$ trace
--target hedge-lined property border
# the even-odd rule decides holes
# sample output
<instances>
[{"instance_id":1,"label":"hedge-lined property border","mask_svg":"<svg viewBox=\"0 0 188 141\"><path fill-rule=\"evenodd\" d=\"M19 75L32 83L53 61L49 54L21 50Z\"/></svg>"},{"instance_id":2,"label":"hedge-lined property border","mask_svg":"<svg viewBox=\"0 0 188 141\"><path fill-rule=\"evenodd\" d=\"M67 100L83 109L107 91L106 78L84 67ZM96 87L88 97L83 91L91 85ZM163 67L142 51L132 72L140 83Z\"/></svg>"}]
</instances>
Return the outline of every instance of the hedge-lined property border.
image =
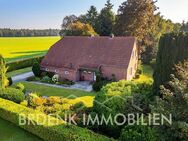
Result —
<instances>
[{"instance_id":1,"label":"hedge-lined property border","mask_svg":"<svg viewBox=\"0 0 188 141\"><path fill-rule=\"evenodd\" d=\"M32 133L37 136L46 141L113 141L113 139L111 139L102 135L98 134L95 133L87 129L78 127L73 125L68 125L63 121L53 117L46 115L45 114L35 110L26 107L15 103L11 101L0 98L0 117L15 124L20 127ZM20 115L24 115L24 117L27 121L31 121L33 123L37 123L38 119L34 116L35 117L28 116L32 114L35 115L40 114L40 123L44 123L39 125L35 124L36 125L31 124L19 125L19 119ZM47 121L46 119L47 117L50 121L50 125L49 122L47 125Z\"/></svg>"},{"instance_id":2,"label":"hedge-lined property border","mask_svg":"<svg viewBox=\"0 0 188 141\"><path fill-rule=\"evenodd\" d=\"M35 61L40 62L41 62L44 57L45 56L40 56L36 57L25 59L14 61L12 62L8 62L7 64L8 68L8 72L16 70L21 69L28 67L31 67Z\"/></svg>"}]
</instances>

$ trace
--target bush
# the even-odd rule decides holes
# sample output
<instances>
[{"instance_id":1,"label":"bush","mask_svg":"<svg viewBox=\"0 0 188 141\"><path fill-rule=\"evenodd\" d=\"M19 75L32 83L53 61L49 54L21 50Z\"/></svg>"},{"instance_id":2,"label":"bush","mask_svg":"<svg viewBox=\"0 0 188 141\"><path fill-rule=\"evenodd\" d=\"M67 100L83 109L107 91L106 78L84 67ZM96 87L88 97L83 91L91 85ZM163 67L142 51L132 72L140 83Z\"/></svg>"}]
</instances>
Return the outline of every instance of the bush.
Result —
<instances>
[{"instance_id":1,"label":"bush","mask_svg":"<svg viewBox=\"0 0 188 141\"><path fill-rule=\"evenodd\" d=\"M35 61L40 62L41 62L41 60L45 57L43 56L38 56L40 57L35 57L27 59L20 60L12 62L7 63L8 68L8 72L9 72L20 69L33 66L34 62L37 62Z\"/></svg>"},{"instance_id":2,"label":"bush","mask_svg":"<svg viewBox=\"0 0 188 141\"><path fill-rule=\"evenodd\" d=\"M121 80L123 81L115 82L108 84L102 88L101 92L96 95L93 108L95 113L99 114L99 118L101 118L101 116L105 116L106 118L110 116L114 117L116 115L120 113L126 115L129 113L141 113L141 111L132 106L132 98L136 104L145 111L142 112L148 111L148 107L150 100L152 97L151 90L152 92L152 84L150 83L136 82ZM119 137L120 133L121 130L123 126L117 126L116 124L112 125L111 124L107 125L104 124L99 127L99 130L102 131L110 136L117 137ZM120 119L118 120L122 120L124 119Z\"/></svg>"},{"instance_id":3,"label":"bush","mask_svg":"<svg viewBox=\"0 0 188 141\"><path fill-rule=\"evenodd\" d=\"M102 77L102 74L98 74L96 77L96 81L93 85L92 88L93 86L93 90L97 92L101 90L103 86L105 86L107 84L116 80L115 77L115 75L112 75L112 80L107 80L107 79Z\"/></svg>"},{"instance_id":4,"label":"bush","mask_svg":"<svg viewBox=\"0 0 188 141\"><path fill-rule=\"evenodd\" d=\"M25 97L23 92L17 89L13 88L6 88L3 92L1 91L0 97L2 97L2 98L10 100L14 102L19 103L23 101Z\"/></svg>"},{"instance_id":5,"label":"bush","mask_svg":"<svg viewBox=\"0 0 188 141\"><path fill-rule=\"evenodd\" d=\"M26 107L28 106L28 104L27 100L25 100L21 102L20 105L22 105Z\"/></svg>"},{"instance_id":6,"label":"bush","mask_svg":"<svg viewBox=\"0 0 188 141\"><path fill-rule=\"evenodd\" d=\"M14 87L19 90L23 92L24 94L26 91L25 86L21 83L19 83L14 86Z\"/></svg>"},{"instance_id":7,"label":"bush","mask_svg":"<svg viewBox=\"0 0 188 141\"><path fill-rule=\"evenodd\" d=\"M46 72L46 74L49 78L53 79L51 78L56 74L53 72Z\"/></svg>"},{"instance_id":8,"label":"bush","mask_svg":"<svg viewBox=\"0 0 188 141\"><path fill-rule=\"evenodd\" d=\"M35 61L32 67L32 70L34 74L36 77L40 77L42 72L40 69L40 65L39 62L36 61L36 63Z\"/></svg>"},{"instance_id":9,"label":"bush","mask_svg":"<svg viewBox=\"0 0 188 141\"><path fill-rule=\"evenodd\" d=\"M52 83L52 81L50 77L48 76L44 76L41 80L41 82L48 83Z\"/></svg>"},{"instance_id":10,"label":"bush","mask_svg":"<svg viewBox=\"0 0 188 141\"><path fill-rule=\"evenodd\" d=\"M77 110L84 107L85 106L83 102L79 102L77 103L72 106L71 107L72 110Z\"/></svg>"},{"instance_id":11,"label":"bush","mask_svg":"<svg viewBox=\"0 0 188 141\"><path fill-rule=\"evenodd\" d=\"M51 96L47 98L47 103L45 104L49 105L58 104L62 104L62 101L60 97L55 96Z\"/></svg>"},{"instance_id":12,"label":"bush","mask_svg":"<svg viewBox=\"0 0 188 141\"><path fill-rule=\"evenodd\" d=\"M124 128L119 139L119 141L157 141L157 135L155 129L148 126L135 125L133 126L128 126Z\"/></svg>"},{"instance_id":13,"label":"bush","mask_svg":"<svg viewBox=\"0 0 188 141\"><path fill-rule=\"evenodd\" d=\"M32 76L28 78L27 77L27 81L38 81L42 80L38 77Z\"/></svg>"},{"instance_id":14,"label":"bush","mask_svg":"<svg viewBox=\"0 0 188 141\"><path fill-rule=\"evenodd\" d=\"M75 83L75 82L68 80L64 80L66 81L59 82L56 84L65 85L74 85Z\"/></svg>"},{"instance_id":15,"label":"bush","mask_svg":"<svg viewBox=\"0 0 188 141\"><path fill-rule=\"evenodd\" d=\"M103 83L101 82L95 82L92 87L94 91L98 92L99 91L100 91L103 86Z\"/></svg>"},{"instance_id":16,"label":"bush","mask_svg":"<svg viewBox=\"0 0 188 141\"><path fill-rule=\"evenodd\" d=\"M31 94L27 95L26 100L27 98L28 104L29 106L36 107L38 105L36 105L34 101L33 103L33 99L38 98L39 98L38 94L34 93L29 93Z\"/></svg>"},{"instance_id":17,"label":"bush","mask_svg":"<svg viewBox=\"0 0 188 141\"><path fill-rule=\"evenodd\" d=\"M114 139L111 139L99 134L97 134L89 130L72 125L67 125L64 121L47 115L43 113L14 103L6 100L0 99L0 117L13 123L28 131L46 141L65 141L63 140L70 141L85 141L83 140L92 141L111 141ZM32 124L27 124L21 125L19 124L19 120L20 116L27 121L28 121L29 118L30 123L35 123L34 125ZM40 122L38 117L40 114ZM29 115L34 115L32 116Z\"/></svg>"}]
</instances>

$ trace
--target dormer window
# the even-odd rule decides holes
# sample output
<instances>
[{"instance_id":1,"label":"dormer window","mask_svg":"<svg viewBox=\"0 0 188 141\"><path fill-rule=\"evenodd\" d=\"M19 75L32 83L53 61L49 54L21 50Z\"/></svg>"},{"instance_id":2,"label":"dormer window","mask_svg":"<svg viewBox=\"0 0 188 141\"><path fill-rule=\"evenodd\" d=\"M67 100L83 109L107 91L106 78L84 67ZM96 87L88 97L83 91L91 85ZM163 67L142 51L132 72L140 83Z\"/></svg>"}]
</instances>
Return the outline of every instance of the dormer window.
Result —
<instances>
[{"instance_id":1,"label":"dormer window","mask_svg":"<svg viewBox=\"0 0 188 141\"><path fill-rule=\"evenodd\" d=\"M55 68L55 73L58 73L59 71L60 70L56 70Z\"/></svg>"},{"instance_id":2,"label":"dormer window","mask_svg":"<svg viewBox=\"0 0 188 141\"><path fill-rule=\"evenodd\" d=\"M70 73L67 71L64 72L66 76L67 75Z\"/></svg>"}]
</instances>

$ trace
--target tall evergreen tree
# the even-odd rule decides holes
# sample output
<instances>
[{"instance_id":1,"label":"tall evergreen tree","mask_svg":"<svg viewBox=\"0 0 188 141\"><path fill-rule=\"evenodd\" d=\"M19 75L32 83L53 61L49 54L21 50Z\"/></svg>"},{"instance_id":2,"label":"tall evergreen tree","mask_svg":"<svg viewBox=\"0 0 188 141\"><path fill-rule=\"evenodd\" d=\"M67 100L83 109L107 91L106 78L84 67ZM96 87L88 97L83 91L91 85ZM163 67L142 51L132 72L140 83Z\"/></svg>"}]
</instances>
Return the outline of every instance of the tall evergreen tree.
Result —
<instances>
[{"instance_id":1,"label":"tall evergreen tree","mask_svg":"<svg viewBox=\"0 0 188 141\"><path fill-rule=\"evenodd\" d=\"M156 66L154 72L154 93L160 95L159 90L160 85L164 85L170 78L170 74L174 74L174 72L173 67L181 61L188 59L188 33L167 33L169 34L164 34L160 39L159 43L159 47L157 55Z\"/></svg>"},{"instance_id":2,"label":"tall evergreen tree","mask_svg":"<svg viewBox=\"0 0 188 141\"><path fill-rule=\"evenodd\" d=\"M101 11L98 17L98 24L99 28L97 32L102 36L110 36L108 35L112 34L113 27L115 23L115 15L112 10L113 6L111 2L109 1L111 0L107 0L107 3L106 3L104 8Z\"/></svg>"},{"instance_id":3,"label":"tall evergreen tree","mask_svg":"<svg viewBox=\"0 0 188 141\"><path fill-rule=\"evenodd\" d=\"M160 126L157 127L158 131L160 134L160 138L162 138L158 140L165 140L176 141L180 140L183 141L187 141L188 139L188 109L188 60L185 60L175 66L174 73L174 75L171 75L171 79L164 85L161 86L160 89L163 98L158 99L156 106L153 107L152 110L155 113L160 113L164 115L167 115L172 114L172 125L167 124ZM166 132L165 133L165 134L162 133Z\"/></svg>"},{"instance_id":4,"label":"tall evergreen tree","mask_svg":"<svg viewBox=\"0 0 188 141\"><path fill-rule=\"evenodd\" d=\"M98 29L97 28L97 22L98 14L97 10L95 6L91 6L89 10L87 11L86 16L86 20L92 27L93 25L94 30Z\"/></svg>"}]
</instances>

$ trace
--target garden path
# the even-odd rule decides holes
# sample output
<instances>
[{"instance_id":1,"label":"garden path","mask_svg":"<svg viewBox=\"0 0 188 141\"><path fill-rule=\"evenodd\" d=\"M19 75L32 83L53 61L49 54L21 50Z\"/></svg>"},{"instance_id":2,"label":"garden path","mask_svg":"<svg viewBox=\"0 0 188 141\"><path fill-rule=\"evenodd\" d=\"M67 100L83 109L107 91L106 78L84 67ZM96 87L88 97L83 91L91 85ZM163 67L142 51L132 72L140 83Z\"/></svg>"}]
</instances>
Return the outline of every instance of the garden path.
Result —
<instances>
[{"instance_id":1,"label":"garden path","mask_svg":"<svg viewBox=\"0 0 188 141\"><path fill-rule=\"evenodd\" d=\"M30 76L34 76L33 72L29 72L25 73L13 76L12 79L13 84L14 83L27 80L27 78L32 77Z\"/></svg>"}]
</instances>

